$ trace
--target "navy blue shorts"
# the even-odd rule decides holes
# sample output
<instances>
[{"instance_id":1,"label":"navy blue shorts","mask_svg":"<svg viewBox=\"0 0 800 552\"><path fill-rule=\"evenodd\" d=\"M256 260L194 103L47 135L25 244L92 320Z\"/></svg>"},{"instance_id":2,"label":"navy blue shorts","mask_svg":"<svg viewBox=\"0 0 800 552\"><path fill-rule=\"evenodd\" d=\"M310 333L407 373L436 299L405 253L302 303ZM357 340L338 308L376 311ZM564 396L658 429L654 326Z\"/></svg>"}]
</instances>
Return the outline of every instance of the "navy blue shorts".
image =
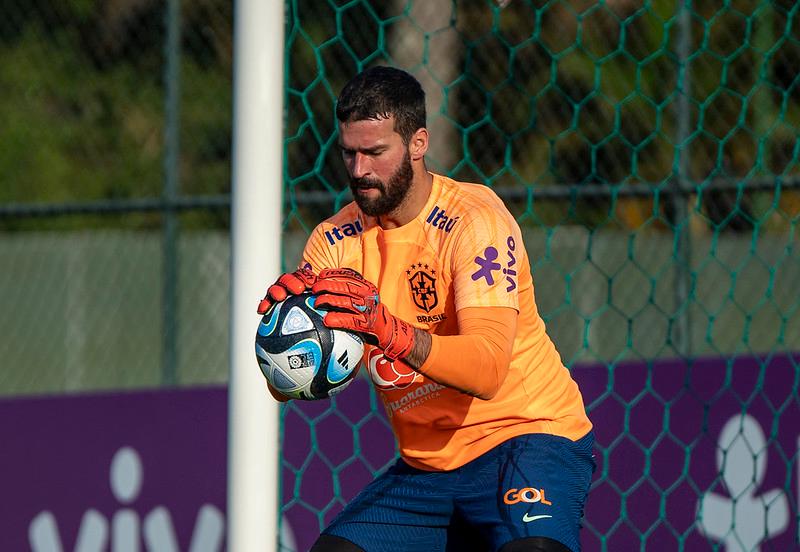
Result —
<instances>
[{"instance_id":1,"label":"navy blue shorts","mask_svg":"<svg viewBox=\"0 0 800 552\"><path fill-rule=\"evenodd\" d=\"M548 537L557 540L576 552L580 550L579 531L585 503L595 466L592 451L594 436L592 432L575 442L562 437L544 434L523 435L509 440L462 467L446 472L430 472L417 469L399 460L364 489L334 520L324 532L347 539L369 552L470 551L496 551L510 541L531 536Z\"/></svg>"}]
</instances>

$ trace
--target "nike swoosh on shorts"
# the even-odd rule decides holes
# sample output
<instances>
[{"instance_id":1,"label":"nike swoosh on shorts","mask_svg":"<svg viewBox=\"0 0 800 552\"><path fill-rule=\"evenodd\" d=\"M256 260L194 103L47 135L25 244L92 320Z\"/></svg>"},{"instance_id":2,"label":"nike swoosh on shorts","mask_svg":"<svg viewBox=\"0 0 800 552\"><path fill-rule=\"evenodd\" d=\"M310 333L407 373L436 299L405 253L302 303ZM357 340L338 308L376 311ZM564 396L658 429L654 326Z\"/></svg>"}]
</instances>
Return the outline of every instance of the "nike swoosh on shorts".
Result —
<instances>
[{"instance_id":1,"label":"nike swoosh on shorts","mask_svg":"<svg viewBox=\"0 0 800 552\"><path fill-rule=\"evenodd\" d=\"M527 523L528 522L539 520L539 519L550 518L553 516L549 515L541 515L529 516L527 512L523 517L523 521Z\"/></svg>"}]
</instances>

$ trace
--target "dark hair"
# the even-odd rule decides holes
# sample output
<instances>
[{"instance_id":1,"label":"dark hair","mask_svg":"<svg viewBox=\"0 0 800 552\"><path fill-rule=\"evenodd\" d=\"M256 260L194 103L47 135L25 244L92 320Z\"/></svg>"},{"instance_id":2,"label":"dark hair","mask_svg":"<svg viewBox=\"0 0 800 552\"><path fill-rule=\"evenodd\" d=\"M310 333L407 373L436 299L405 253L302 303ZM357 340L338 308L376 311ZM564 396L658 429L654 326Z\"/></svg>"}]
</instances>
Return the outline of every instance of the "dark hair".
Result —
<instances>
[{"instance_id":1,"label":"dark hair","mask_svg":"<svg viewBox=\"0 0 800 552\"><path fill-rule=\"evenodd\" d=\"M345 85L337 101L336 112L337 119L341 122L347 122L394 117L394 129L407 145L415 131L426 126L425 94L419 82L410 74L399 69L383 66L375 66L361 72Z\"/></svg>"}]
</instances>

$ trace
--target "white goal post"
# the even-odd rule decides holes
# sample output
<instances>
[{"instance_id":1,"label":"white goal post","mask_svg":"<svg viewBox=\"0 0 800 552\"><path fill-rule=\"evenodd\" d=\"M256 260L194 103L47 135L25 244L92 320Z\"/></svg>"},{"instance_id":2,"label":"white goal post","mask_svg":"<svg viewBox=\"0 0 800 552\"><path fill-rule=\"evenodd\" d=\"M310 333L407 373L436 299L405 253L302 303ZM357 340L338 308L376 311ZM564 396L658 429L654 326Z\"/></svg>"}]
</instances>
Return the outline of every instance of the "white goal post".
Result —
<instances>
[{"instance_id":1,"label":"white goal post","mask_svg":"<svg viewBox=\"0 0 800 552\"><path fill-rule=\"evenodd\" d=\"M231 321L228 440L227 550L234 552L273 552L278 550L279 488L279 406L269 395L255 359L254 340L259 318L256 307L268 284L276 278L281 268L282 145L284 56L284 2L257 0L237 0L234 4L234 79L231 244Z\"/></svg>"}]
</instances>

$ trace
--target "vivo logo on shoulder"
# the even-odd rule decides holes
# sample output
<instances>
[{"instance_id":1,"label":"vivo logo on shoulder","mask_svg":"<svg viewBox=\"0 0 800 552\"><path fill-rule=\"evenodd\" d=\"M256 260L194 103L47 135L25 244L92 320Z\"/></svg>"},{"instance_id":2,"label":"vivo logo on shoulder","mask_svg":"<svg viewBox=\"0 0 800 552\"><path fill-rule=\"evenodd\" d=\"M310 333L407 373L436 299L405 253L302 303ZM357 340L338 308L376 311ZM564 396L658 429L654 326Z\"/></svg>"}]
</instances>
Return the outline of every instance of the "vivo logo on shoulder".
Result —
<instances>
[{"instance_id":1,"label":"vivo logo on shoulder","mask_svg":"<svg viewBox=\"0 0 800 552\"><path fill-rule=\"evenodd\" d=\"M434 206L434 207L426 219L426 222L437 228L446 232L450 232L455 224L460 218L459 216L453 217L449 217L444 209L439 208L438 206Z\"/></svg>"},{"instance_id":2,"label":"vivo logo on shoulder","mask_svg":"<svg viewBox=\"0 0 800 552\"><path fill-rule=\"evenodd\" d=\"M363 232L363 227L359 219L352 222L344 224L341 227L335 226L329 230L325 231L325 235L330 245L334 245L339 241L343 240L346 237L351 237Z\"/></svg>"}]
</instances>

